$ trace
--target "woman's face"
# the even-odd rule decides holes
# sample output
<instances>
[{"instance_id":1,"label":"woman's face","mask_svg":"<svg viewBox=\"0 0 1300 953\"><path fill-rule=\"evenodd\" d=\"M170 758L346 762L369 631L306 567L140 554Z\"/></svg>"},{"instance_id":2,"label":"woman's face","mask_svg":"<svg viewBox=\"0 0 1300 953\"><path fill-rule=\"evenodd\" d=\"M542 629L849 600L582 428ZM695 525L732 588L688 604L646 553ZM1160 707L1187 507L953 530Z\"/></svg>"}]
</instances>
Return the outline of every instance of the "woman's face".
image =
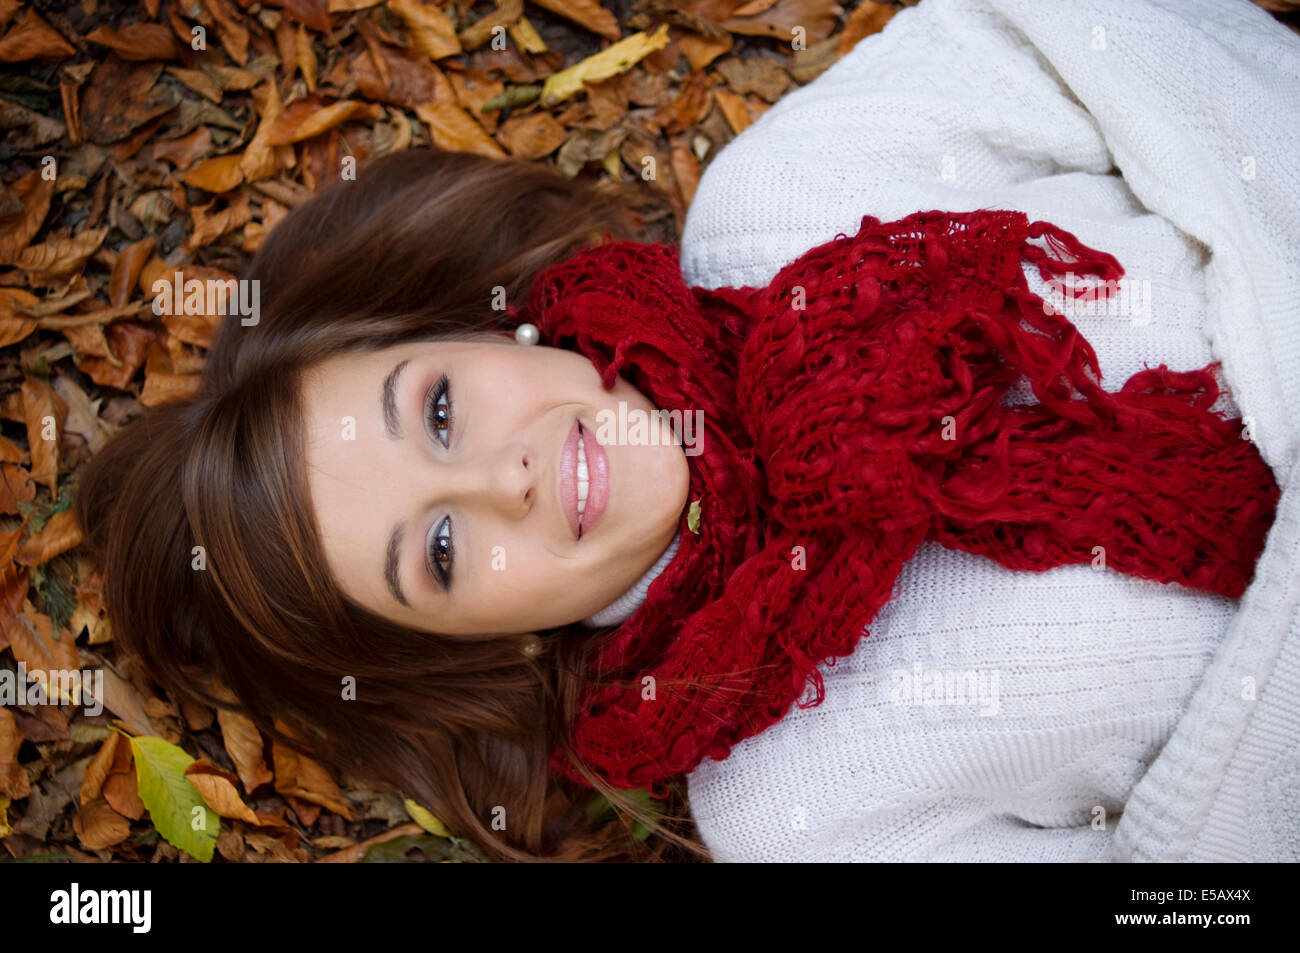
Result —
<instances>
[{"instance_id":1,"label":"woman's face","mask_svg":"<svg viewBox=\"0 0 1300 953\"><path fill-rule=\"evenodd\" d=\"M313 505L331 572L346 595L363 606L401 625L448 636L489 637L535 631L579 621L612 603L646 572L671 542L686 502L689 475L686 455L667 423L654 419L661 439L629 445L597 445L598 414L601 410L652 413L655 407L622 377L606 392L592 363L580 354L540 345L524 346L505 336L485 335L473 341L414 341L380 351L336 356L310 369L304 380L307 462ZM578 520L579 441L585 455L587 500Z\"/></svg>"}]
</instances>

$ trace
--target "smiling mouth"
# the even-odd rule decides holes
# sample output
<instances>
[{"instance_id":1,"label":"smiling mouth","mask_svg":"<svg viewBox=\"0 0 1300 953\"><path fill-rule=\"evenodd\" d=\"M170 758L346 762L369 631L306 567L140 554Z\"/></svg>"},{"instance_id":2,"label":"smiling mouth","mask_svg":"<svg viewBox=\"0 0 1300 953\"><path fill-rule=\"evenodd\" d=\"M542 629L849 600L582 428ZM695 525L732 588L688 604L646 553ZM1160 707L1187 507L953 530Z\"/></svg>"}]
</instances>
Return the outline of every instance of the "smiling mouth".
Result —
<instances>
[{"instance_id":1,"label":"smiling mouth","mask_svg":"<svg viewBox=\"0 0 1300 953\"><path fill-rule=\"evenodd\" d=\"M560 505L575 541L584 538L597 524L607 507L609 496L609 464L607 455L592 431L575 419L562 448L559 466Z\"/></svg>"}]
</instances>

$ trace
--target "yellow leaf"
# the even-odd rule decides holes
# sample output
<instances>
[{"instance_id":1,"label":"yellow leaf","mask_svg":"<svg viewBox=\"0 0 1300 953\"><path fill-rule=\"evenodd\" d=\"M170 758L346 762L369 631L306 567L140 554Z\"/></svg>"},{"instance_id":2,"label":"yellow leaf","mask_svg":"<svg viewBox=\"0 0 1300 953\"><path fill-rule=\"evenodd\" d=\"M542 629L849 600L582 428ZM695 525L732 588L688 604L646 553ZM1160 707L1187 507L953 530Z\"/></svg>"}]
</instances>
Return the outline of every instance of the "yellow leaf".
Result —
<instances>
[{"instance_id":1,"label":"yellow leaf","mask_svg":"<svg viewBox=\"0 0 1300 953\"><path fill-rule=\"evenodd\" d=\"M669 44L668 23L661 23L653 33L638 32L620 41L566 69L551 75L545 82L541 98L544 105L552 105L582 91L585 82L598 82L623 72L648 55Z\"/></svg>"},{"instance_id":2,"label":"yellow leaf","mask_svg":"<svg viewBox=\"0 0 1300 953\"><path fill-rule=\"evenodd\" d=\"M410 798L404 799L404 805L410 817L425 830L431 834L448 838L452 836L442 822L429 811Z\"/></svg>"}]
</instances>

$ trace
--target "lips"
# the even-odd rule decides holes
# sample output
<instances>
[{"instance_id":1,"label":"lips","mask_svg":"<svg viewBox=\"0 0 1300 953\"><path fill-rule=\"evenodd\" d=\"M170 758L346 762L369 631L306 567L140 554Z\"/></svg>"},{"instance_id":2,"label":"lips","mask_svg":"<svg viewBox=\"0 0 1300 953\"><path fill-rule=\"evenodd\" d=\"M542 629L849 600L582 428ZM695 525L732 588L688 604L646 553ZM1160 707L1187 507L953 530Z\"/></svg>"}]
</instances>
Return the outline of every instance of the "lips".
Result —
<instances>
[{"instance_id":1,"label":"lips","mask_svg":"<svg viewBox=\"0 0 1300 953\"><path fill-rule=\"evenodd\" d=\"M589 534L598 523L607 506L609 495L609 466L607 457L592 431L576 420L562 446L559 464L559 481L560 504L575 540ZM585 482L585 499L580 502Z\"/></svg>"}]
</instances>

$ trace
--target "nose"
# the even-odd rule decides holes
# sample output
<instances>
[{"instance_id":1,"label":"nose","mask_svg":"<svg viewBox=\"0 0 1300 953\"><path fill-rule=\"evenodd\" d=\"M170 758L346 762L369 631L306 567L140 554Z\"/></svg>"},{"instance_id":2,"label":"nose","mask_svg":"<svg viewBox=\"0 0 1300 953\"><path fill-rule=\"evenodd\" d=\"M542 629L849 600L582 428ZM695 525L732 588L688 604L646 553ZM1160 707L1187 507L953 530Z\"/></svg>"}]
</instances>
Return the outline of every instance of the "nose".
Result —
<instances>
[{"instance_id":1,"label":"nose","mask_svg":"<svg viewBox=\"0 0 1300 953\"><path fill-rule=\"evenodd\" d=\"M510 519L521 519L531 510L539 491L536 458L523 443L510 442L466 459L441 466L435 478L434 494L445 501L487 507Z\"/></svg>"}]
</instances>

